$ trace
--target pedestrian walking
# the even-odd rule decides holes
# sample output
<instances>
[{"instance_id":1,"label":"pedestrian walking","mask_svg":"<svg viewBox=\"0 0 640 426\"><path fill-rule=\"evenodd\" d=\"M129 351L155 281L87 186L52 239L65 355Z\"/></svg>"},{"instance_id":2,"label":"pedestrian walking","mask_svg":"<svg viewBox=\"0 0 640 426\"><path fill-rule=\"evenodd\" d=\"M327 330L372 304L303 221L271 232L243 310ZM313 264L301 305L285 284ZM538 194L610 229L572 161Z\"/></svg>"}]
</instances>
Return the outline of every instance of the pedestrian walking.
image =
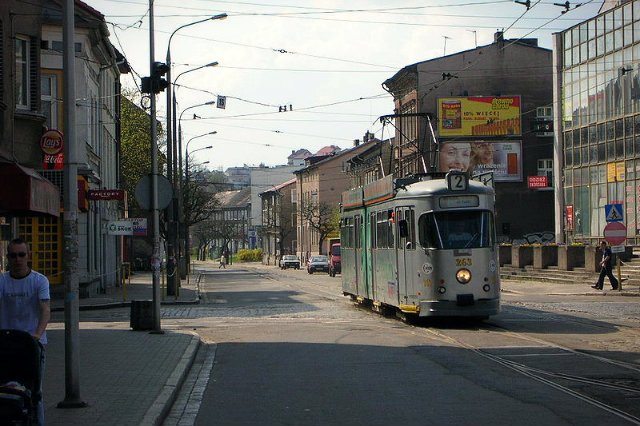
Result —
<instances>
[{"instance_id":1,"label":"pedestrian walking","mask_svg":"<svg viewBox=\"0 0 640 426\"><path fill-rule=\"evenodd\" d=\"M226 259L224 254L222 254L220 258L219 270L221 268L226 269Z\"/></svg>"},{"instance_id":2,"label":"pedestrian walking","mask_svg":"<svg viewBox=\"0 0 640 426\"><path fill-rule=\"evenodd\" d=\"M43 275L31 269L29 265L30 253L28 244L22 239L17 238L10 241L7 251L8 261L8 271L0 274L0 328L21 330L29 333L42 344L41 365L41 375L44 376L45 353L44 348L47 343L46 328L50 319L50 292L48 279ZM44 425L44 406L43 401L41 397L37 407L39 425Z\"/></svg>"},{"instance_id":3,"label":"pedestrian walking","mask_svg":"<svg viewBox=\"0 0 640 426\"><path fill-rule=\"evenodd\" d=\"M605 241L600 242L600 246L602 253L601 268L599 277L597 283L591 288L602 290L605 276L608 277L613 289L616 290L618 287L618 281L613 274L612 269L612 252L610 248Z\"/></svg>"}]
</instances>

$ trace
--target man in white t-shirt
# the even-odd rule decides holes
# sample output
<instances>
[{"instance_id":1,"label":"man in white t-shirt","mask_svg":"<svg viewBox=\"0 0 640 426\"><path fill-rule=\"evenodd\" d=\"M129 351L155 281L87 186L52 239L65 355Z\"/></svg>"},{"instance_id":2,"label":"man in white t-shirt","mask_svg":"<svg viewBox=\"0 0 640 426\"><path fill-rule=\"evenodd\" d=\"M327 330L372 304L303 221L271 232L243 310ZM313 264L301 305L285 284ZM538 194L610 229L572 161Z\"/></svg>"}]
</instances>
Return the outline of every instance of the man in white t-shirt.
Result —
<instances>
[{"instance_id":1,"label":"man in white t-shirt","mask_svg":"<svg viewBox=\"0 0 640 426\"><path fill-rule=\"evenodd\" d=\"M16 238L9 243L7 251L9 271L0 274L0 329L15 329L25 331L29 333L44 346L47 342L46 328L50 319L50 300L49 281L45 276L31 269L29 265L30 255L28 244L20 238ZM44 426L44 405L41 398L37 408L39 424ZM43 348L41 362L41 374L44 374L44 350Z\"/></svg>"}]
</instances>

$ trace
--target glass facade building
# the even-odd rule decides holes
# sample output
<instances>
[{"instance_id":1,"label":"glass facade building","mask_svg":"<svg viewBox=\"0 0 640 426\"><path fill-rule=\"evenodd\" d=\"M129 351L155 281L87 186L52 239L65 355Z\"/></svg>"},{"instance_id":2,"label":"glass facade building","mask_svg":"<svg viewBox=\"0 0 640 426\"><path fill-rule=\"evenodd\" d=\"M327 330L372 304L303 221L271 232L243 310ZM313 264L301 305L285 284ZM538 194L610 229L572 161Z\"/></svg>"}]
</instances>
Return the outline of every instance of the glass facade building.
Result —
<instances>
[{"instance_id":1,"label":"glass facade building","mask_svg":"<svg viewBox=\"0 0 640 426\"><path fill-rule=\"evenodd\" d=\"M563 212L562 231L566 242L581 241L593 242L603 236L603 230L606 225L605 204L622 204L627 228L627 244L637 244L639 239L640 200L639 196L640 180L640 0L633 0L609 10L556 35L556 89L554 99L561 110L556 117L556 128L562 130L556 134L556 143L560 149L559 166L562 172L562 195L558 197L563 204L557 213Z\"/></svg>"}]
</instances>

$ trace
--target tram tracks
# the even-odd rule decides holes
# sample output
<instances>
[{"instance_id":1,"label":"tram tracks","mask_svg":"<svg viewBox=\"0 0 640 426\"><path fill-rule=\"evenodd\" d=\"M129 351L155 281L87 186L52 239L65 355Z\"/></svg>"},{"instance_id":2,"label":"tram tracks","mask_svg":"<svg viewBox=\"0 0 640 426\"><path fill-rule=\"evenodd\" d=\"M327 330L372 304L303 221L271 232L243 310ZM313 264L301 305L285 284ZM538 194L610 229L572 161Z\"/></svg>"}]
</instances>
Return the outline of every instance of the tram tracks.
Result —
<instances>
[{"instance_id":1,"label":"tram tracks","mask_svg":"<svg viewBox=\"0 0 640 426\"><path fill-rule=\"evenodd\" d=\"M494 324L486 323L480 328L483 332L493 334L482 340L487 341L502 340L506 337L512 342L508 345L485 346L470 342L468 338L454 336L446 330L420 327L408 327L414 335L422 335L430 340L436 339L444 343L470 351L483 358L575 398L609 413L631 424L640 425L640 410L635 407L640 396L640 366L633 363L606 358L602 356L571 348L546 340L518 332L511 331ZM579 372L583 365L602 365L606 367L587 369L594 376L601 370L602 378L553 370L536 366L536 362L546 365L541 359L560 356L565 354L569 360L559 364L573 366ZM513 345L518 341L525 341L525 345Z\"/></svg>"}]
</instances>

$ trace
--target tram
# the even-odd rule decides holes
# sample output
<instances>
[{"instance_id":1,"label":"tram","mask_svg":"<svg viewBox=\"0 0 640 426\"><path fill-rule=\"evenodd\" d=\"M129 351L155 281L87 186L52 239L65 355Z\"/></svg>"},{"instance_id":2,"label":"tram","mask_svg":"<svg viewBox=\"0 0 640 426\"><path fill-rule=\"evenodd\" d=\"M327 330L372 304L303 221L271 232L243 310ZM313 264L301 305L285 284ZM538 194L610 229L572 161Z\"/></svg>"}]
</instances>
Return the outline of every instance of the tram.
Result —
<instances>
[{"instance_id":1,"label":"tram","mask_svg":"<svg viewBox=\"0 0 640 426\"><path fill-rule=\"evenodd\" d=\"M341 210L342 280L343 293L359 303L371 306L374 310L385 311L391 309L408 320L424 317L470 317L484 319L499 312L500 298L500 284L494 215L495 195L493 188L472 180L463 172L451 171L447 173L435 173L399 179L390 176L364 186L343 193Z\"/></svg>"}]
</instances>

